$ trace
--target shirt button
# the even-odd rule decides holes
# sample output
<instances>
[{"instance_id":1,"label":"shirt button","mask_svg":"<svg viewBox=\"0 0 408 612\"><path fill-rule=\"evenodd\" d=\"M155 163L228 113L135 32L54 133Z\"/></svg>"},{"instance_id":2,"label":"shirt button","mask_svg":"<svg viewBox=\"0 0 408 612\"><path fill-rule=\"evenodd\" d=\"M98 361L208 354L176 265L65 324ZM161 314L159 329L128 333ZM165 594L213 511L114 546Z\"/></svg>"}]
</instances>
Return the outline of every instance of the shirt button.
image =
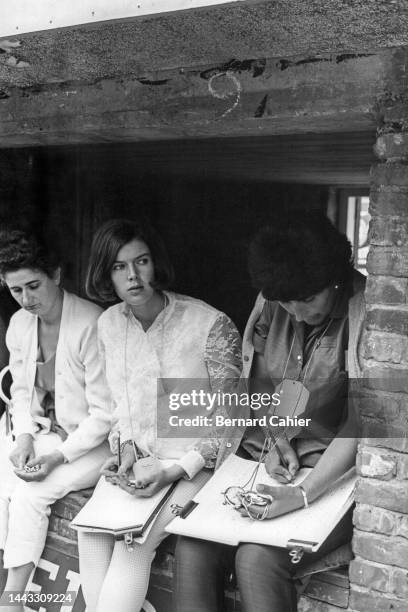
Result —
<instances>
[{"instance_id":1,"label":"shirt button","mask_svg":"<svg viewBox=\"0 0 408 612\"><path fill-rule=\"evenodd\" d=\"M300 362L302 360L302 356L300 355L298 355L297 358Z\"/></svg>"},{"instance_id":2,"label":"shirt button","mask_svg":"<svg viewBox=\"0 0 408 612\"><path fill-rule=\"evenodd\" d=\"M229 448L233 447L232 446L232 443L228 442L227 444L226 442L226 447Z\"/></svg>"},{"instance_id":3,"label":"shirt button","mask_svg":"<svg viewBox=\"0 0 408 612\"><path fill-rule=\"evenodd\" d=\"M246 355L243 357L244 361L248 362L249 361L249 357L250 356Z\"/></svg>"}]
</instances>

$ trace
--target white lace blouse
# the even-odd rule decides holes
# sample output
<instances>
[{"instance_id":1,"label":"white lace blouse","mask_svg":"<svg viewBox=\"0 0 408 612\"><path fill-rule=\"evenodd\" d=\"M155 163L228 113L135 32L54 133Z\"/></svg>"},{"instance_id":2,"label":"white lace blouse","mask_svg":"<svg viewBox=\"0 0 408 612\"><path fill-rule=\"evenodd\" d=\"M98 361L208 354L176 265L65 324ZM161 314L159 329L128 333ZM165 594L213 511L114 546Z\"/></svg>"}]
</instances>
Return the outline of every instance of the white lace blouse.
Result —
<instances>
[{"instance_id":1,"label":"white lace blouse","mask_svg":"<svg viewBox=\"0 0 408 612\"><path fill-rule=\"evenodd\" d=\"M192 478L204 466L210 467L214 466L216 441L200 440L196 438L161 438L156 435L157 407L160 396L166 394L157 379L206 379L212 392L230 388L232 379L239 377L241 365L241 340L235 326L227 316L204 302L187 296L166 292L168 303L146 332L125 303L113 306L102 314L98 322L98 337L113 405L113 432L120 431L121 441L133 439L142 453L156 456L160 459L172 459L184 469L188 478Z\"/></svg>"}]
</instances>

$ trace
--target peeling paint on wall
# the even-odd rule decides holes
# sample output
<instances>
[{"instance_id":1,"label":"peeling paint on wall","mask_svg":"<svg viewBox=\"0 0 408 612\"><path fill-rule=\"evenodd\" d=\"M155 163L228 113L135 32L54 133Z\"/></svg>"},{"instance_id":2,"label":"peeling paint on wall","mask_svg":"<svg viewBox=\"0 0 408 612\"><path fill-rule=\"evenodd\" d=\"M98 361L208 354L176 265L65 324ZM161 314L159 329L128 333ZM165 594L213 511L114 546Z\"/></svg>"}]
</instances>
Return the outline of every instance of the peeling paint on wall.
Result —
<instances>
[{"instance_id":1,"label":"peeling paint on wall","mask_svg":"<svg viewBox=\"0 0 408 612\"><path fill-rule=\"evenodd\" d=\"M208 69L200 73L201 78L208 80L213 76L220 73L232 73L251 72L254 78L261 76L264 72L266 65L266 58L261 58L259 59L251 59L241 60L233 59L226 63L219 66Z\"/></svg>"},{"instance_id":2,"label":"peeling paint on wall","mask_svg":"<svg viewBox=\"0 0 408 612\"><path fill-rule=\"evenodd\" d=\"M317 56L305 58L297 61L286 59L280 59L277 63L277 65L282 71L292 67L296 67L301 65L325 62L331 62L335 61L336 64L360 58L370 57L374 54L370 53L345 53L340 55L332 56Z\"/></svg>"},{"instance_id":3,"label":"peeling paint on wall","mask_svg":"<svg viewBox=\"0 0 408 612\"><path fill-rule=\"evenodd\" d=\"M4 40L0 40L0 52L3 52L10 53L16 48L20 47L21 45L21 41L17 40L16 41Z\"/></svg>"},{"instance_id":4,"label":"peeling paint on wall","mask_svg":"<svg viewBox=\"0 0 408 612\"><path fill-rule=\"evenodd\" d=\"M19 59L12 55L7 58L7 59L5 63L9 67L21 69L29 67L29 63Z\"/></svg>"},{"instance_id":5,"label":"peeling paint on wall","mask_svg":"<svg viewBox=\"0 0 408 612\"><path fill-rule=\"evenodd\" d=\"M163 79L153 80L145 78L139 78L141 79L137 79L141 84L146 85L154 85L152 86L162 85L166 84L169 80L170 79Z\"/></svg>"}]
</instances>

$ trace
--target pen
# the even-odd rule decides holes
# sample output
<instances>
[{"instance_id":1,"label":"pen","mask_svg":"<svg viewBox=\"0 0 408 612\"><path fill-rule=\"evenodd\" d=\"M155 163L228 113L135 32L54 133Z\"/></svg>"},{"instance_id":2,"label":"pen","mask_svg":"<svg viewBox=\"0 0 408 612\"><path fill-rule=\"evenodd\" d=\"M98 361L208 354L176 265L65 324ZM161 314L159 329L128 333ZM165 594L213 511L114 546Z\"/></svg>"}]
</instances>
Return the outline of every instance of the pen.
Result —
<instances>
[{"instance_id":1,"label":"pen","mask_svg":"<svg viewBox=\"0 0 408 612\"><path fill-rule=\"evenodd\" d=\"M277 442L275 447L281 463L287 470L289 466L289 465L282 453L282 452Z\"/></svg>"},{"instance_id":2,"label":"pen","mask_svg":"<svg viewBox=\"0 0 408 612\"><path fill-rule=\"evenodd\" d=\"M290 475L292 481L293 477L290 473L288 467L289 469L289 464L286 460L278 444L278 439L276 439L271 433L271 437L274 445L273 448L275 448L279 458L280 462L282 465L288 472Z\"/></svg>"},{"instance_id":3,"label":"pen","mask_svg":"<svg viewBox=\"0 0 408 612\"><path fill-rule=\"evenodd\" d=\"M118 469L120 468L121 462L121 453L120 444L121 446L120 439L120 432L118 432L117 443L117 457Z\"/></svg>"}]
</instances>

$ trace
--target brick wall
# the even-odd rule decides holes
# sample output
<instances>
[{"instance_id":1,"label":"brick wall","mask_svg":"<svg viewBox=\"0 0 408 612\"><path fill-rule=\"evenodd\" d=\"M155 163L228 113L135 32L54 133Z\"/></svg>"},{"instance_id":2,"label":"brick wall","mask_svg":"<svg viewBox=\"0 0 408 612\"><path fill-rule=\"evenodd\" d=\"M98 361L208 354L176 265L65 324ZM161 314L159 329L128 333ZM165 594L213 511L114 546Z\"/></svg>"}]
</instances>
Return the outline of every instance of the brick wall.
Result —
<instances>
[{"instance_id":1,"label":"brick wall","mask_svg":"<svg viewBox=\"0 0 408 612\"><path fill-rule=\"evenodd\" d=\"M353 546L355 557L350 566L351 587L349 605L351 610L377 612L406 612L408 608L408 441L407 437L408 411L408 162L408 134L405 129L408 112L406 104L390 104L382 109L382 124L375 148L379 161L371 170L371 206L370 251L368 261L369 275L366 294L368 308L364 358L365 370L365 393L360 405L363 422L363 439L360 445L357 464L361 479L357 491L357 504L354 517L355 527Z\"/></svg>"}]
</instances>

